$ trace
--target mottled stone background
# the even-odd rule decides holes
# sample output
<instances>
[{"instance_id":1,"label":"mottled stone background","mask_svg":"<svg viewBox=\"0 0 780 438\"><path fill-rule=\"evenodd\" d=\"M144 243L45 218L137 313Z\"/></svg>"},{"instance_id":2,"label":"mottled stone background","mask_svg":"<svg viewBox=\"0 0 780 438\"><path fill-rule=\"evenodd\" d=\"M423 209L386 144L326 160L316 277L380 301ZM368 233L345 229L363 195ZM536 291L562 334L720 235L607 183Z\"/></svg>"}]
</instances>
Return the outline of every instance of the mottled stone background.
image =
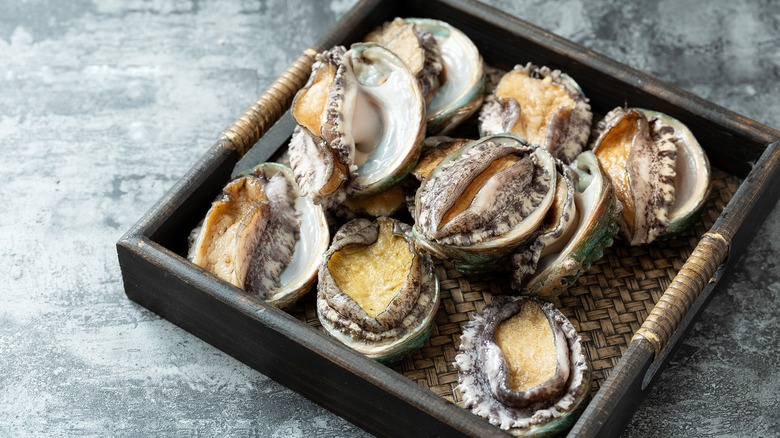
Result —
<instances>
[{"instance_id":1,"label":"mottled stone background","mask_svg":"<svg viewBox=\"0 0 780 438\"><path fill-rule=\"evenodd\" d=\"M0 436L110 435L259 436L366 435L361 430L218 351L125 298L114 243L195 162L220 133L286 66L354 3L350 0L315 2L260 1L110 0L0 0L0 229ZM492 0L494 6L773 127L780 127L780 6L771 0L620 2L608 1ZM626 436L729 435L766 436L780 434L780 381L778 348L780 273L780 208L776 207L721 293L715 297L627 429Z\"/></svg>"}]
</instances>

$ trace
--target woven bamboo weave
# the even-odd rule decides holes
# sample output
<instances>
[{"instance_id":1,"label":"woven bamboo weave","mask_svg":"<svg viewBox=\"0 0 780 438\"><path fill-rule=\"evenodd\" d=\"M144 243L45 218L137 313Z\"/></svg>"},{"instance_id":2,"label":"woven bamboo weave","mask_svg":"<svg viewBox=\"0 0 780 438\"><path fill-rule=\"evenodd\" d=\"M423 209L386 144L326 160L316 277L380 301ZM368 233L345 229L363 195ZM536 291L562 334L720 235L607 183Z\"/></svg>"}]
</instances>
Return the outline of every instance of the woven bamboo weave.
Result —
<instances>
[{"instance_id":1,"label":"woven bamboo weave","mask_svg":"<svg viewBox=\"0 0 780 438\"><path fill-rule=\"evenodd\" d=\"M588 272L555 301L555 305L570 319L582 337L592 364L594 375L591 391L597 391L622 356L635 333L643 323L692 252L703 235L708 231L738 188L740 180L716 169L713 173L713 185L707 205L695 228L676 238L641 247L630 248L618 241L605 251L604 257L592 265ZM511 291L509 277L499 274L464 275L448 263L437 262L436 270L441 290L441 303L430 338L424 344L393 367L396 371L450 401L460 403L460 394L455 390L458 375L453 366L463 325L497 296ZM294 316L312 326L321 328L317 317L313 294L309 294L307 298L290 311Z\"/></svg>"}]
</instances>

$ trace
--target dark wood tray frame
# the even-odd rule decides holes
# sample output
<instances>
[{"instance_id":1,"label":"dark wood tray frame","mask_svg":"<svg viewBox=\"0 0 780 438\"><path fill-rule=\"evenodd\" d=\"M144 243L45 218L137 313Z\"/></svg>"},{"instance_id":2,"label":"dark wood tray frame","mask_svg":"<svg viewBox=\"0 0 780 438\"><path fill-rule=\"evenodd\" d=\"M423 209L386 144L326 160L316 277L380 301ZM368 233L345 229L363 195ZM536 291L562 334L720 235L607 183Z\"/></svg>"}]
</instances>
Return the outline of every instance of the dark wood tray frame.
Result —
<instances>
[{"instance_id":1,"label":"dark wood tray frame","mask_svg":"<svg viewBox=\"0 0 780 438\"><path fill-rule=\"evenodd\" d=\"M356 353L282 311L253 303L244 293L186 261L186 237L234 171L244 152L251 148L249 155L254 162L264 161L286 143L291 131L289 115L284 115L292 97L307 76L313 52L310 48L289 68L160 201L116 244L125 288L128 297L248 365L376 435L504 436L503 431L386 367ZM573 429L571 433L586 436L618 435L677 345L717 287L780 195L780 132L733 113L700 98L489 7L467 0L410 1L366 0L358 4L312 49L318 51L336 44L351 44L377 25L396 16L416 16L443 19L464 31L478 45L487 63L505 68L527 61L562 69L578 80L597 114L621 104L650 108L670 114L687 124L705 147L713 166L745 179L715 225L705 235Z\"/></svg>"}]
</instances>

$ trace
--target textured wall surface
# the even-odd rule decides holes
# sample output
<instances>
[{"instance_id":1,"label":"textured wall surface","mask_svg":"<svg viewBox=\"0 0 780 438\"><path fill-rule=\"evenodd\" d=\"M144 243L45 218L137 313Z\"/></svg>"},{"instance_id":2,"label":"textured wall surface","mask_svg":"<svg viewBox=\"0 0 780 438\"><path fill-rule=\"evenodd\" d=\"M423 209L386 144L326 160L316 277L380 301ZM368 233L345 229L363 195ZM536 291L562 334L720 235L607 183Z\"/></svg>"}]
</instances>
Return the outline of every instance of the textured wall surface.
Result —
<instances>
[{"instance_id":1,"label":"textured wall surface","mask_svg":"<svg viewBox=\"0 0 780 438\"><path fill-rule=\"evenodd\" d=\"M0 1L0 199L3 205L0 225L0 436L147 434L223 436L364 436L365 432L168 323L125 298L114 245L121 235L181 177L230 122L302 51L354 3L350 0L324 2L167 0ZM780 128L780 9L774 1L667 1L626 3L576 0L491 0L496 7L771 126ZM712 301L626 430L625 436L730 435L768 436L780 434L780 379L777 334L780 329L780 206L775 208L723 290Z\"/></svg>"}]
</instances>

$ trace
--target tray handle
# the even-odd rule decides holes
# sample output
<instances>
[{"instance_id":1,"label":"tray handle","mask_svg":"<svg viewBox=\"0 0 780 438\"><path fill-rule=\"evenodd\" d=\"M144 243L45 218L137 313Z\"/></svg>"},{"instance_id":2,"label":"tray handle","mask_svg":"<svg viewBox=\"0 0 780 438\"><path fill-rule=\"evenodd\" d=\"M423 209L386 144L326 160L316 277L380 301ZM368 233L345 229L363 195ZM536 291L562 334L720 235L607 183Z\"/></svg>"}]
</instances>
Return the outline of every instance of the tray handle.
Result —
<instances>
[{"instance_id":1,"label":"tray handle","mask_svg":"<svg viewBox=\"0 0 780 438\"><path fill-rule=\"evenodd\" d=\"M304 51L269 87L231 126L221 133L218 142L228 149L235 151L241 158L283 114L289 107L297 91L304 86L309 77L316 53L314 49L309 48Z\"/></svg>"},{"instance_id":2,"label":"tray handle","mask_svg":"<svg viewBox=\"0 0 780 438\"><path fill-rule=\"evenodd\" d=\"M715 232L706 232L702 238L644 322L640 328L635 334L631 341L645 339L651 343L655 350L655 358L659 357L683 318L697 299L706 285L713 277L717 268L725 259L729 251L729 242L722 234Z\"/></svg>"}]
</instances>

